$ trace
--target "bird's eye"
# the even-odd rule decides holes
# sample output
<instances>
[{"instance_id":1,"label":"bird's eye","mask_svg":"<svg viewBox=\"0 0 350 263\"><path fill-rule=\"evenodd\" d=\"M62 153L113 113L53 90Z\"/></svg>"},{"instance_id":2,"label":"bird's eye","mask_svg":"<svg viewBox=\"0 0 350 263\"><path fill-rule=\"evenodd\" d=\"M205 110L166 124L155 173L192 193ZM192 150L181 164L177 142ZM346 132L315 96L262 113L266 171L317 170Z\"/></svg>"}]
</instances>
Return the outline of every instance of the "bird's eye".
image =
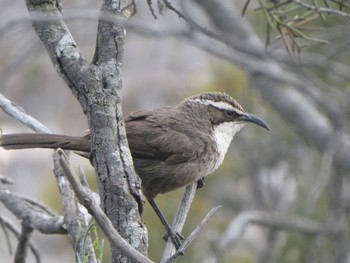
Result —
<instances>
[{"instance_id":1,"label":"bird's eye","mask_svg":"<svg viewBox=\"0 0 350 263\"><path fill-rule=\"evenodd\" d=\"M232 117L236 115L236 112L232 110L226 110L225 113L227 117Z\"/></svg>"}]
</instances>

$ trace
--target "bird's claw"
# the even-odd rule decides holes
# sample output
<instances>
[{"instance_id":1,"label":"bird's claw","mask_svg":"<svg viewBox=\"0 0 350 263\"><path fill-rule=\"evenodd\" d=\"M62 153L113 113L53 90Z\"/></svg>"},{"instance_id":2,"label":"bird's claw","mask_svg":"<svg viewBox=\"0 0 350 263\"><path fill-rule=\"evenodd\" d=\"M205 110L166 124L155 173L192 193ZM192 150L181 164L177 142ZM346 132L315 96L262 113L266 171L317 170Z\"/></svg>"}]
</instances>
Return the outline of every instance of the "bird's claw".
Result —
<instances>
[{"instance_id":1,"label":"bird's claw","mask_svg":"<svg viewBox=\"0 0 350 263\"><path fill-rule=\"evenodd\" d=\"M203 187L204 187L205 183L204 178L202 178L198 180L197 183L197 189L199 189Z\"/></svg>"},{"instance_id":2,"label":"bird's claw","mask_svg":"<svg viewBox=\"0 0 350 263\"><path fill-rule=\"evenodd\" d=\"M170 237L172 241L177 251L181 246L181 240L184 240L184 237L178 232L172 231L174 230L170 230L162 236L165 241L168 241L169 237Z\"/></svg>"}]
</instances>

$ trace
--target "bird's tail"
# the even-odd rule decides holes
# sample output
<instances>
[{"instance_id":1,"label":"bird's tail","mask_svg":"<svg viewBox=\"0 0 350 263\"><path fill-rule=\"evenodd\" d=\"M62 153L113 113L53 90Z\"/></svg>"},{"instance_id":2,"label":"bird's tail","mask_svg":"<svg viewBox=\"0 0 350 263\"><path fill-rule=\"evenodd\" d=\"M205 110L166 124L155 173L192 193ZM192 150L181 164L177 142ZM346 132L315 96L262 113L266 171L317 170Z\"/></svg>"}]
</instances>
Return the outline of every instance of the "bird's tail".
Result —
<instances>
[{"instance_id":1,"label":"bird's tail","mask_svg":"<svg viewBox=\"0 0 350 263\"><path fill-rule=\"evenodd\" d=\"M91 144L89 139L82 137L68 136L64 135L52 134L46 134L24 133L18 133L16 134L6 134L0 135L0 147L9 150L16 149L39 148L50 148L55 149L60 148L66 150L70 150L84 152L90 152L91 148Z\"/></svg>"}]
</instances>

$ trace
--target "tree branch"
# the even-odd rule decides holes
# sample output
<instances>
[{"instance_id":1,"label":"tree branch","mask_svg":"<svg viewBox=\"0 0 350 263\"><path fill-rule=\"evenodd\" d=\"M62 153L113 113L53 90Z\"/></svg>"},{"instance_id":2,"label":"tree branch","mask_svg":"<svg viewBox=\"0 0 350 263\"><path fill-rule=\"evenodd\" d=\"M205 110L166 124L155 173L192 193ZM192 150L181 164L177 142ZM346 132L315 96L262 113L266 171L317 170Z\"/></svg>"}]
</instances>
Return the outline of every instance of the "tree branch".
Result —
<instances>
[{"instance_id":1,"label":"tree branch","mask_svg":"<svg viewBox=\"0 0 350 263\"><path fill-rule=\"evenodd\" d=\"M13 179L10 178L4 175L0 174L0 182L4 184L4 185L7 184L12 184L14 183ZM1 138L1 134L0 136Z\"/></svg>"},{"instance_id":2,"label":"tree branch","mask_svg":"<svg viewBox=\"0 0 350 263\"><path fill-rule=\"evenodd\" d=\"M80 258L80 261L85 260L89 254L88 262L92 263L97 261L96 260L90 237L84 239L84 234L86 233L88 226L88 222L89 214L83 212L80 206L77 206L75 200L75 196L70 187L66 179L58 168L57 165L57 159L54 158L55 168L54 173L55 171L58 186L62 197L63 207L65 212L64 215L64 222L67 227L69 237L74 250L76 251L75 255ZM51 131L38 121L25 113L22 109L18 110L18 106L10 101L0 94L0 99L3 103L1 107L6 106L6 112L16 119L20 121L27 126L38 132L47 133ZM38 207L49 215L54 216L53 212L45 206L30 198L17 195L18 197L27 202Z\"/></svg>"},{"instance_id":3,"label":"tree branch","mask_svg":"<svg viewBox=\"0 0 350 263\"><path fill-rule=\"evenodd\" d=\"M24 112L25 111L16 104L5 97L0 93L0 106L3 110L6 113L26 126L37 132L44 133L51 133L50 130L38 121Z\"/></svg>"},{"instance_id":4,"label":"tree branch","mask_svg":"<svg viewBox=\"0 0 350 263\"><path fill-rule=\"evenodd\" d=\"M3 216L0 215L0 224L2 227L5 234L9 249L11 255L12 253L11 245L9 241L9 236L7 232L7 229L13 233L16 237L18 240L20 237L20 231L16 225L11 221ZM40 263L41 261L40 255L37 248L31 243L29 241L29 247L31 250L35 258L37 263Z\"/></svg>"},{"instance_id":5,"label":"tree branch","mask_svg":"<svg viewBox=\"0 0 350 263\"><path fill-rule=\"evenodd\" d=\"M48 215L42 211L38 211L38 209L33 209L33 206L24 200L12 193L4 187L4 186L0 181L0 201L4 204L6 208L10 211L20 220L28 220L32 228L37 230L45 234L65 234L66 231L63 225L63 217L59 216L54 216Z\"/></svg>"},{"instance_id":6,"label":"tree branch","mask_svg":"<svg viewBox=\"0 0 350 263\"><path fill-rule=\"evenodd\" d=\"M169 263L175 261L178 256L183 254L187 248L191 243L199 234L202 230L204 226L216 213L220 206L219 206L212 209L206 216L202 221L192 232L184 241L180 248L176 252L173 242L169 239L163 252L162 258L160 262ZM177 233L181 233L182 231L193 200L198 186L197 182L187 186L183 195L182 199L178 208L172 225L172 229Z\"/></svg>"},{"instance_id":7,"label":"tree branch","mask_svg":"<svg viewBox=\"0 0 350 263\"><path fill-rule=\"evenodd\" d=\"M91 218L86 209L77 203L74 192L71 187L61 167L60 162L60 156L56 151L53 156L54 164L54 171L59 189L62 197L62 203L64 211L64 220L67 227L69 240L75 253L75 257L77 262L86 262L93 263L97 262L95 252L92 243L91 237L89 233L89 222Z\"/></svg>"},{"instance_id":8,"label":"tree branch","mask_svg":"<svg viewBox=\"0 0 350 263\"><path fill-rule=\"evenodd\" d=\"M58 148L57 152L59 156L60 164L63 170L75 193L80 201L88 210L93 216L97 223L100 227L108 240L124 255L135 262L145 262L150 263L151 261L145 256L138 251L121 237L121 236L114 228L111 222L105 214L101 209L98 203L89 189L78 182L75 177L74 172L69 164L66 156L62 150Z\"/></svg>"},{"instance_id":9,"label":"tree branch","mask_svg":"<svg viewBox=\"0 0 350 263\"><path fill-rule=\"evenodd\" d=\"M181 233L183 229L190 207L195 196L196 191L197 187L197 183L195 183L186 187L186 188L181 201L178 208L172 225L172 229L177 233ZM173 255L175 251L175 247L173 243L169 237L162 256L161 262L165 262Z\"/></svg>"},{"instance_id":10,"label":"tree branch","mask_svg":"<svg viewBox=\"0 0 350 263\"><path fill-rule=\"evenodd\" d=\"M188 237L183 243L179 249L167 260L166 263L170 263L175 261L178 256L184 253L184 252L194 239L197 238L200 233L203 229L205 225L216 213L221 206L217 206L211 210L201 222L192 232Z\"/></svg>"},{"instance_id":11,"label":"tree branch","mask_svg":"<svg viewBox=\"0 0 350 263\"><path fill-rule=\"evenodd\" d=\"M29 223L24 221L22 223L22 230L18 238L19 240L16 251L15 256L15 262L18 263L22 263L26 262L27 250L28 250L29 242L30 237L33 231L33 227L32 229L27 223Z\"/></svg>"},{"instance_id":12,"label":"tree branch","mask_svg":"<svg viewBox=\"0 0 350 263\"><path fill-rule=\"evenodd\" d=\"M321 7L308 4L303 2L299 0L292 0L292 2L293 2L305 8L305 9L313 11L317 13L322 13L331 14L346 18L350 18L350 14L348 13L343 12L339 10L329 8L325 7Z\"/></svg>"},{"instance_id":13,"label":"tree branch","mask_svg":"<svg viewBox=\"0 0 350 263\"><path fill-rule=\"evenodd\" d=\"M285 230L298 232L307 235L324 235L330 237L335 237L341 235L343 230L339 226L328 224L321 224L305 218L289 215L274 214L263 211L246 211L241 213L229 224L220 240L215 244L213 253L206 259L205 263L211 263L218 262L220 258L227 249L235 244L242 235L248 226L252 224L279 230Z\"/></svg>"},{"instance_id":14,"label":"tree branch","mask_svg":"<svg viewBox=\"0 0 350 263\"><path fill-rule=\"evenodd\" d=\"M128 10L133 5L128 1L120 1L104 0L102 5L98 28L96 50L92 65L88 63L81 53L62 18L60 7L55 0L48 1L26 0L27 7L31 16L36 17L37 15L57 18L57 21L43 22L33 21L33 27L45 46L53 64L57 70L59 75L63 78L79 102L87 118L91 133L92 150L90 158L98 177L99 190L103 209L121 235L141 252L147 255L147 233L141 221L139 213L142 209L141 182L134 170L131 157L126 138L121 107L121 90L122 86L121 75L122 60L125 32L125 28L103 20L103 12L110 12L121 17L126 17L133 13ZM112 248L112 262L119 262L125 260L120 257L120 252Z\"/></svg>"}]
</instances>

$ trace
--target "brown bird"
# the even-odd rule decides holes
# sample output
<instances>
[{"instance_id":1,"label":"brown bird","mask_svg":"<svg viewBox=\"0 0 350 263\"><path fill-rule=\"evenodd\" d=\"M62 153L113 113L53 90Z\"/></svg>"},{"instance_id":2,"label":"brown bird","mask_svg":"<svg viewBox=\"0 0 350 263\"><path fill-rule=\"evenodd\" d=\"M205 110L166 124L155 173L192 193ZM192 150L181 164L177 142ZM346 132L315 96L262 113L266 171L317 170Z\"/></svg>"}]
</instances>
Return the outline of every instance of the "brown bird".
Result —
<instances>
[{"instance_id":1,"label":"brown bird","mask_svg":"<svg viewBox=\"0 0 350 263\"><path fill-rule=\"evenodd\" d=\"M245 112L238 102L228 95L220 92L211 92L192 96L177 104L152 110L146 110L130 113L125 120L127 137L135 168L142 181L142 191L145 196L160 218L177 249L180 245L178 235L174 233L156 205L154 198L161 193L166 193L198 181L202 183L202 179L217 169L222 162L229 146L235 134L248 122L254 123L270 131L269 126L261 119L251 114ZM89 134L83 137L76 137L52 134L13 134L3 135L0 139L0 146L6 149L45 148L59 148L76 151L89 152L91 147Z\"/></svg>"}]
</instances>

